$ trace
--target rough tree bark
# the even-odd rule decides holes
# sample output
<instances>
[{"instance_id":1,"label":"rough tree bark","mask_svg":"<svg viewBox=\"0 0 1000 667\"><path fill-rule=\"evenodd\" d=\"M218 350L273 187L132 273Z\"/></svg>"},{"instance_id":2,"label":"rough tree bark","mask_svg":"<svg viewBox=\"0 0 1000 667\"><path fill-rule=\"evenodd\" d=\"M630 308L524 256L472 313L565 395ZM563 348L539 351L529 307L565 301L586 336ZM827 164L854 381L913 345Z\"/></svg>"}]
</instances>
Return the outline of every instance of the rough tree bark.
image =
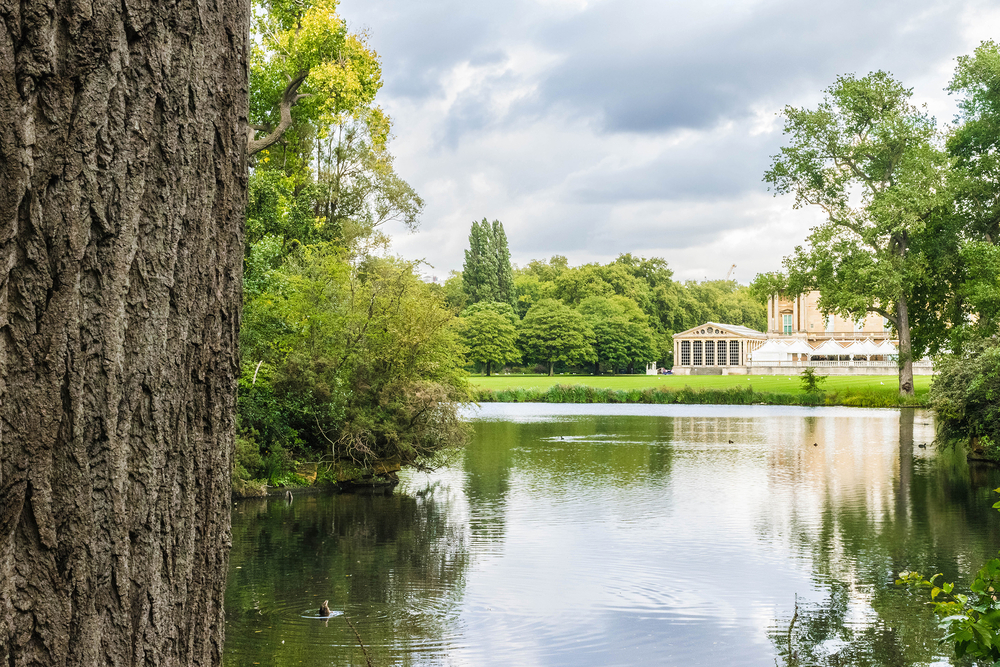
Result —
<instances>
[{"instance_id":1,"label":"rough tree bark","mask_svg":"<svg viewBox=\"0 0 1000 667\"><path fill-rule=\"evenodd\" d=\"M223 595L230 537L228 505L240 312L242 229L246 182L248 2L151 2L92 3L88 0L0 0L0 665L207 665L221 662Z\"/></svg>"}]
</instances>

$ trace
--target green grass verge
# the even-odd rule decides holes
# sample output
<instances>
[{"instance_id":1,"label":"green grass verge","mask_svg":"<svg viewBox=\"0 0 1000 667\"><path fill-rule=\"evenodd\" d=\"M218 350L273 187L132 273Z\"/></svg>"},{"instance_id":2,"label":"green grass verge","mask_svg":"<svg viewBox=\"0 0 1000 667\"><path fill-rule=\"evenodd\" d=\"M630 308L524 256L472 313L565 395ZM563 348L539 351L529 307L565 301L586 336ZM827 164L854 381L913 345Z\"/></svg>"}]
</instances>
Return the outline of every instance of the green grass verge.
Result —
<instances>
[{"instance_id":1,"label":"green grass verge","mask_svg":"<svg viewBox=\"0 0 1000 667\"><path fill-rule=\"evenodd\" d=\"M834 376L825 378L821 392L810 394L802 391L798 375L784 376L580 376L474 376L469 379L476 402L540 402L563 403L733 404L806 405L841 405L867 407L925 406L931 378L926 376L915 377L916 393L914 397L899 397L897 376Z\"/></svg>"}]
</instances>

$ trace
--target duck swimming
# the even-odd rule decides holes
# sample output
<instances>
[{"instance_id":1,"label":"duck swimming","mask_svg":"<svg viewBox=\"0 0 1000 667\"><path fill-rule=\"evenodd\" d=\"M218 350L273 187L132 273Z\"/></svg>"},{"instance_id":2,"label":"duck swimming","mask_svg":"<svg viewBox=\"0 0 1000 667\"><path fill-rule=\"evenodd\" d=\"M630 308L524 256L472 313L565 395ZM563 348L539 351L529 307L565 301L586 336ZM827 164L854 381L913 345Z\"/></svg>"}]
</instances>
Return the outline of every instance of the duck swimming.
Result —
<instances>
[{"instance_id":1,"label":"duck swimming","mask_svg":"<svg viewBox=\"0 0 1000 667\"><path fill-rule=\"evenodd\" d=\"M331 615L331 611L328 605L328 600L324 600L319 610L319 615L325 617Z\"/></svg>"}]
</instances>

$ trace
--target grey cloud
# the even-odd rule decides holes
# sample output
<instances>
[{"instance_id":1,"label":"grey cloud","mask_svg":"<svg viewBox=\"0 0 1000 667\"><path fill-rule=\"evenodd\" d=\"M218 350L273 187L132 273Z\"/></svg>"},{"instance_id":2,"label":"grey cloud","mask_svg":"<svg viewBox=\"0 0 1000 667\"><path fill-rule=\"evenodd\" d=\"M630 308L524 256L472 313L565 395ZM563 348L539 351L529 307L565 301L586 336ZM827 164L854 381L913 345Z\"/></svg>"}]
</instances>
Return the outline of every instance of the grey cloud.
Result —
<instances>
[{"instance_id":1,"label":"grey cloud","mask_svg":"<svg viewBox=\"0 0 1000 667\"><path fill-rule=\"evenodd\" d=\"M676 128L710 128L722 119L742 117L759 98L787 99L807 87L826 87L837 73L873 68L906 69L908 61L922 63L952 54L961 37L960 17L953 2L869 2L862 0L838 3L771 2L745 17L719 17L718 21L695 21L690 24L669 20L672 4L632 1L601 5L566 25L549 27L546 39L569 57L542 82L537 105L557 105L600 116L608 131L659 132ZM906 30L901 30L901 17L907 17Z\"/></svg>"},{"instance_id":2,"label":"grey cloud","mask_svg":"<svg viewBox=\"0 0 1000 667\"><path fill-rule=\"evenodd\" d=\"M648 163L615 170L599 169L573 177L565 184L575 200L585 203L661 200L686 200L721 197L728 198L746 191L762 192L765 188L761 182L763 173L770 164L770 156L777 153L780 145L780 136L776 133L748 136L743 128L701 135L687 145L667 150Z\"/></svg>"}]
</instances>

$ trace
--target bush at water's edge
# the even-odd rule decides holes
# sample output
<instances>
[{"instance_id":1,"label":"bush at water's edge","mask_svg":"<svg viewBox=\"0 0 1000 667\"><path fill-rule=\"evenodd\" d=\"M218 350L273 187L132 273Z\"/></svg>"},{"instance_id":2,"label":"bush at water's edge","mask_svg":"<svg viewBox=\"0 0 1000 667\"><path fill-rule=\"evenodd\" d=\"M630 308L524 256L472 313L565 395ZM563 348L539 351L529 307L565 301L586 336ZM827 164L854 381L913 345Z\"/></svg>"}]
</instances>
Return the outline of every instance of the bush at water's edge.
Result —
<instances>
[{"instance_id":1,"label":"bush at water's edge","mask_svg":"<svg viewBox=\"0 0 1000 667\"><path fill-rule=\"evenodd\" d=\"M809 393L759 392L749 387L736 387L721 389L693 389L687 386L680 389L654 388L620 390L579 385L556 385L546 389L532 389L516 388L497 390L482 388L472 388L473 400L478 403L495 402L592 403L685 404L720 404L749 405L753 404L818 406L829 405L840 405L862 407L924 407L927 403L926 396L901 396L894 390L855 390Z\"/></svg>"}]
</instances>

